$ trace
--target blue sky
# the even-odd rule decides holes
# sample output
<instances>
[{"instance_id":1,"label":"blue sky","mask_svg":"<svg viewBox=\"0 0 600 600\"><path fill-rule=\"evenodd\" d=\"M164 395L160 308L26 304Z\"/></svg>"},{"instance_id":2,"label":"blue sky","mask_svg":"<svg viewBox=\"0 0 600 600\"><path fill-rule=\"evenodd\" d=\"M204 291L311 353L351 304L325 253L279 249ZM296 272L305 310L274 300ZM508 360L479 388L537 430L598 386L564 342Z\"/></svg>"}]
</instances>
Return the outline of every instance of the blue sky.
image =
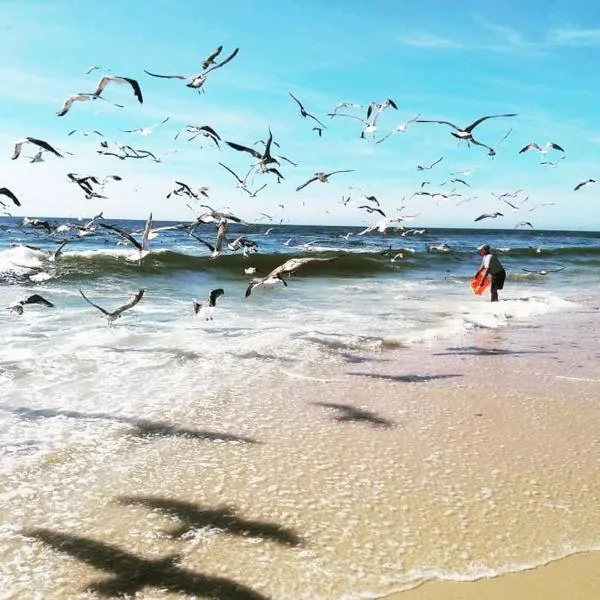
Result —
<instances>
[{"instance_id":1,"label":"blue sky","mask_svg":"<svg viewBox=\"0 0 600 600\"><path fill-rule=\"evenodd\" d=\"M150 211L160 220L190 220L195 216L181 197L165 198L176 180L209 187L209 205L231 209L248 221L266 220L262 213L294 223L369 224L377 219L360 208L366 195L375 195L388 216L419 215L406 225L511 228L524 220L538 228L600 229L600 105L597 92L600 88L600 14L595 1L556 2L552 0L520 2L370 0L367 4L332 1L225 2L108 0L94 3L49 1L1 2L0 46L2 50L0 101L1 186L8 187L20 197L23 208L12 210L13 215L80 217L103 210L106 218L145 218ZM259 173L252 187L269 184L256 198L249 198L217 163L223 162L241 174L251 166L253 158L223 145L220 152L205 141L174 140L175 133L186 124L210 125L225 139L249 146L272 130L281 154L299 163L297 167L282 163L283 182ZM361 126L357 120L326 117L341 100L363 105L351 113L364 117L367 104L393 98L399 110L385 109L377 123L376 140L418 113L422 119L444 119L464 127L482 115L515 112L518 117L485 121L476 130L476 138L494 147L511 130L492 161L484 148L459 144L445 124L415 123L379 144L359 137ZM126 86L109 85L102 95L125 106L122 110L104 102L78 103L61 119L55 113L69 94L93 91L101 74L109 73L138 79L145 98L141 106ZM184 81L149 78L143 71L185 75L200 72L201 61L218 45L223 45L222 57L239 47L235 60L210 74L203 95L187 88ZM66 134L73 129L102 130L107 140L167 154L161 163L123 160L97 154L98 139ZM32 164L24 157L11 161L14 141L25 136L39 137L74 155ZM80 190L65 177L68 172L121 175L124 180L107 185L108 200L86 200ZM561 152L517 154L520 148L531 142L558 142L566 151L556 169L539 162L559 159ZM437 201L425 196L411 196L416 190L450 193L449 173L473 171L460 177L471 185L454 184L461 196ZM289 91L328 126L320 139L309 121L300 117ZM294 189L318 171L355 170L333 176L328 184L316 182L297 193ZM493 195L522 189L516 200L529 197L517 212ZM154 124L168 116L171 120L146 137L120 131ZM498 211L505 217L473 223L479 214ZM574 185L591 177L599 182L574 193ZM419 171L416 166L430 164L442 156L444 160L431 170ZM100 65L106 70L85 74L90 65ZM351 201L343 206L341 198L350 195Z\"/></svg>"}]
</instances>

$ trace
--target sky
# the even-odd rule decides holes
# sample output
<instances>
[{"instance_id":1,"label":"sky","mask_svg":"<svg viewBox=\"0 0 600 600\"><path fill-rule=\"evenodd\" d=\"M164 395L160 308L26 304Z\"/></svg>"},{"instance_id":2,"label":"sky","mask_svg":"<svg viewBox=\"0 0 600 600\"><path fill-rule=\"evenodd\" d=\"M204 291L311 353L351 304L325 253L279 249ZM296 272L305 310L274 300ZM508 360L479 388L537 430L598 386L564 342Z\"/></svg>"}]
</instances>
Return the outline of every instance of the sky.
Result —
<instances>
[{"instance_id":1,"label":"sky","mask_svg":"<svg viewBox=\"0 0 600 600\"><path fill-rule=\"evenodd\" d=\"M538 229L600 230L600 71L600 13L594 0L505 2L374 0L354 3L331 0L226 1L218 2L139 0L1 2L0 46L4 59L0 65L0 187L9 187L23 204L8 207L12 216L84 218L103 211L106 219L126 218L191 221L203 210L182 196L166 196L181 180L193 188L208 186L205 203L218 210L226 208L248 222L357 225L371 224L382 217L361 207L375 205L364 198L373 195L388 218L405 217L407 226L513 228L526 221ZM257 171L248 184L252 190L268 185L253 198L239 188L219 161L243 176L257 160L224 144L225 140L248 146L268 136L269 128L279 146L273 151L294 161L297 167L280 160L283 179ZM75 103L63 118L55 115L65 99L76 92L93 92L104 73L137 79L145 99L140 105L127 85L108 84L101 96L123 108L101 101ZM484 148L457 141L446 124L414 123L382 140L394 128L418 115L422 120L445 120L464 128L481 116L516 112L516 117L488 119L474 130L475 138L498 150L493 160ZM234 60L209 74L202 93L186 87L184 80L151 78L147 73L189 75L201 72L201 62L219 45L224 46L219 59L240 48ZM79 132L98 129L108 142L148 149L162 160L123 160L98 154L100 137ZM398 106L380 111L375 133L360 137L363 124L356 118L326 116L342 101L361 105L340 111L365 119L367 105L390 98ZM66 176L70 173L122 176L105 187L106 199L88 199ZM45 153L43 163L30 163L36 149L26 143L20 158L11 161L15 141L28 136L43 139L64 153L63 159ZM208 139L174 135L189 124L210 126L223 138L219 149ZM302 118L290 92L326 126L320 137L310 118ZM316 173L347 169L353 172L334 174L327 183L314 182L297 192L296 188ZM565 151L518 153L530 141L542 146L549 141L559 144ZM147 136L122 131L152 125L170 117ZM420 191L462 195L445 198L413 194ZM574 192L575 184L591 178L599 181ZM474 222L478 215L497 212L504 216ZM563 158L556 166L539 164ZM432 169L418 170L440 159ZM86 75L89 66L102 67Z\"/></svg>"}]
</instances>

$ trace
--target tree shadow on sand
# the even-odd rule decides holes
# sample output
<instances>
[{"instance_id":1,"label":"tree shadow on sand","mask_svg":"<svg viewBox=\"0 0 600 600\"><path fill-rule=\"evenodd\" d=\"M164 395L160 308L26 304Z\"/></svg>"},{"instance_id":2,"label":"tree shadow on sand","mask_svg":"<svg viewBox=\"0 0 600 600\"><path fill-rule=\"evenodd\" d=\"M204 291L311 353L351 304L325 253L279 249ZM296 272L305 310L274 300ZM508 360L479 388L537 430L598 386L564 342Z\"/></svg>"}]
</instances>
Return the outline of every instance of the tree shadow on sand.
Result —
<instances>
[{"instance_id":1,"label":"tree shadow on sand","mask_svg":"<svg viewBox=\"0 0 600 600\"><path fill-rule=\"evenodd\" d=\"M258 538L289 546L299 546L303 541L294 531L273 523L248 520L237 515L234 508L226 507L211 509L202 507L193 503L157 497L135 496L124 496L117 499L120 505L131 506L140 505L152 510L158 510L172 517L176 518L181 522L181 526L169 532L169 536L176 538L182 537L191 530L209 527L217 529L224 533L242 537Z\"/></svg>"},{"instance_id":2,"label":"tree shadow on sand","mask_svg":"<svg viewBox=\"0 0 600 600\"><path fill-rule=\"evenodd\" d=\"M123 550L116 546L79 536L64 534L45 529L26 529L21 534L39 540L55 550L65 553L106 573L108 578L88 583L85 590L93 592L101 597L132 596L146 588L155 588L176 594L220 600L269 600L266 596L230 579L200 574L177 566L179 555L171 555L161 559L153 560L145 559Z\"/></svg>"},{"instance_id":3,"label":"tree shadow on sand","mask_svg":"<svg viewBox=\"0 0 600 600\"><path fill-rule=\"evenodd\" d=\"M348 372L348 374L372 378L375 379L381 379L393 381L413 383L414 382L426 382L434 380L461 377L463 376L460 374L442 374L420 375L416 375L412 374L406 375L381 374L361 372Z\"/></svg>"},{"instance_id":4,"label":"tree shadow on sand","mask_svg":"<svg viewBox=\"0 0 600 600\"><path fill-rule=\"evenodd\" d=\"M115 416L107 413L84 413L75 411L56 409L32 409L25 407L18 407L6 410L24 419L33 420L61 416L75 419L90 420L96 419L128 424L135 428L128 434L140 437L183 437L208 441L236 442L253 444L262 443L251 438L220 432L205 430L194 430L164 422Z\"/></svg>"},{"instance_id":5,"label":"tree shadow on sand","mask_svg":"<svg viewBox=\"0 0 600 600\"><path fill-rule=\"evenodd\" d=\"M354 406L346 404L322 402L313 402L314 405L323 407L335 410L337 414L334 419L339 422L365 422L375 427L386 428L394 427L395 423L387 419L380 417L375 413L370 411L364 410Z\"/></svg>"}]
</instances>

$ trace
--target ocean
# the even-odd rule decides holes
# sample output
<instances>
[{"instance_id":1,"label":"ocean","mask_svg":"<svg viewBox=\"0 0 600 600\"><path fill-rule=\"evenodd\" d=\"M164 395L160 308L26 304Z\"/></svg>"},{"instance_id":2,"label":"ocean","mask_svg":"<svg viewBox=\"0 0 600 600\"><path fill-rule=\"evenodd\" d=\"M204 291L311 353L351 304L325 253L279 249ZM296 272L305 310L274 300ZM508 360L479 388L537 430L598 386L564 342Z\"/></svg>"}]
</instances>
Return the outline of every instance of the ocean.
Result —
<instances>
[{"instance_id":1,"label":"ocean","mask_svg":"<svg viewBox=\"0 0 600 600\"><path fill-rule=\"evenodd\" d=\"M253 427L258 389L268 408L278 396L277 379L296 385L300 398L305 381L326 381L337 365L389 357L399 350L459 343L475 331L528 327L540 314L567 312L597 296L597 269L600 264L600 232L427 228L420 234L397 230L359 235L360 227L230 223L228 240L243 235L257 244L257 253L224 251L214 259L207 248L181 230L164 231L151 240L149 252L140 260L138 250L107 229L79 239L75 230L57 234L22 224L20 219L3 217L0 221L0 303L4 308L37 292L55 306L25 305L22 315L10 310L1 311L2 344L0 348L0 505L5 507L0 537L14 553L4 559L3 590L7 597L35 598L26 590L41 589L51 573L27 568L27 547L16 541L23 519L15 517L15 507L47 494L28 517L28 523L65 528L65 522L82 535L91 533L87 523L101 499L94 494L100 469L120 463L125 473L145 454L145 443L168 430L207 441L197 460L210 462L212 475L221 468L215 454L230 445L239 466L257 434ZM333 587L300 587L276 597L327 599L370 597L368 593L394 590L394 573L402 571L384 552L356 553L360 564L352 564L351 554L329 565L323 556L311 566L315 581L331 578ZM469 283L480 263L477 246L488 242L509 273L497 304L471 293ZM338 257L333 261L307 264L281 284L258 286L245 298L249 282L293 257ZM112 323L80 296L80 289L96 304L113 311L141 289L146 290L140 302ZM489 573L490 564L478 571L470 559L447 566L453 577L469 579ZM270 563L265 557L247 569L269 591ZM193 299L205 304L210 291L220 287L224 292L215 305L194 313ZM132 233L143 229L145 221L105 220ZM195 230L198 236L214 244L215 224L206 224ZM65 238L71 239L55 262L49 261L47 252ZM391 548L401 547L404 533L387 529ZM356 575L351 590L335 575L336 569ZM86 506L78 518L70 486ZM385 586L363 575L385 570ZM314 518L320 507L303 506ZM258 428L267 436L268 419ZM420 573L432 568L425 558ZM56 226L70 221L48 218ZM397 581L409 585L406 572ZM288 500L285 511L292 511L294 503ZM156 221L155 228L174 224ZM132 447L131 433L140 434ZM444 572L439 556L435 568ZM205 494L219 494L218 486ZM244 271L256 267L254 276Z\"/></svg>"}]
</instances>

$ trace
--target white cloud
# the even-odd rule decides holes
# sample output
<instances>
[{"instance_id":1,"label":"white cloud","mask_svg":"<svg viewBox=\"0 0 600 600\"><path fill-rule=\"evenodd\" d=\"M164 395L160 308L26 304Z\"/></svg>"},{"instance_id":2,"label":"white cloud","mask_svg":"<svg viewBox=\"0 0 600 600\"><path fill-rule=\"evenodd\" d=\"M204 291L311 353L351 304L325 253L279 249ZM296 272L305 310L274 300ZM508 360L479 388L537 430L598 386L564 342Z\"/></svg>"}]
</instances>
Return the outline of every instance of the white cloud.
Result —
<instances>
[{"instance_id":1,"label":"white cloud","mask_svg":"<svg viewBox=\"0 0 600 600\"><path fill-rule=\"evenodd\" d=\"M588 28L566 27L553 29L548 32L548 36L549 42L564 45L577 45L575 46L595 45L600 44L600 28Z\"/></svg>"},{"instance_id":2,"label":"white cloud","mask_svg":"<svg viewBox=\"0 0 600 600\"><path fill-rule=\"evenodd\" d=\"M464 46L457 41L446 37L442 37L428 32L409 32L401 35L399 41L404 45L411 47L426 49L445 49L460 48Z\"/></svg>"}]
</instances>

